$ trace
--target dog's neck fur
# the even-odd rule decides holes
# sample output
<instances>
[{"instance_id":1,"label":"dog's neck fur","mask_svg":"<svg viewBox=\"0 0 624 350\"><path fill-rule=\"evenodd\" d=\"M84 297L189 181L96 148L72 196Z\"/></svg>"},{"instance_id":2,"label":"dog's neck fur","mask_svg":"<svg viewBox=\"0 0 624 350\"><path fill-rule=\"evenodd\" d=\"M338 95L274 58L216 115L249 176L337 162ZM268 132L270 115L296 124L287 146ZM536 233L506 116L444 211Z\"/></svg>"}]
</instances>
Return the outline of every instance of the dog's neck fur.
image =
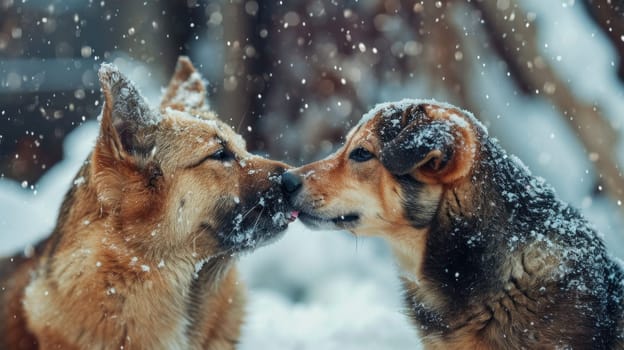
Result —
<instances>
[{"instance_id":1,"label":"dog's neck fur","mask_svg":"<svg viewBox=\"0 0 624 350\"><path fill-rule=\"evenodd\" d=\"M39 344L44 348L60 345L68 347L126 349L141 348L160 349L181 348L190 349L201 348L211 334L219 334L225 339L216 339L224 344L232 342L238 335L239 309L224 310L220 305L229 305L241 296L230 257L218 257L197 263L200 258L192 259L191 247L185 252L179 251L160 257L153 253L139 252L128 243L122 233L117 230L114 214L102 212L96 194L90 184L89 167L85 164L77 176L84 178L84 183L71 189L64 200L55 232L48 241L33 279L26 289L24 303L29 315L29 326L39 334L55 332L64 336L54 344ZM83 326L51 330L52 324L61 327L67 323L79 323ZM120 339L107 339L106 334L124 334ZM63 239L64 251L59 251L59 239ZM81 331L69 334L69 329ZM84 229L76 231L76 226ZM102 317L92 317L95 313Z\"/></svg>"},{"instance_id":2,"label":"dog's neck fur","mask_svg":"<svg viewBox=\"0 0 624 350\"><path fill-rule=\"evenodd\" d=\"M547 314L561 305L571 302L567 298L577 292L572 290L562 294L559 288L567 288L569 282L582 281L582 272L561 272L562 264L598 277L598 282L587 281L586 289L594 296L588 309L595 310L591 313L578 312L580 317L564 314L579 323L573 327L562 321L553 332L559 332L559 343L541 344L545 346L566 346L571 344L579 348L598 346L593 337L602 341L614 338L607 333L614 331L613 320L622 312L622 306L612 299L600 305L601 296L593 291L617 287L607 280L600 279L605 272L599 266L610 272L605 275L621 276L621 270L607 258L603 245L587 222L566 204L558 200L550 187L531 175L519 162L506 154L495 141L485 138L482 142L482 157L466 180L446 189L442 196L437 214L429 227L421 264L416 264L420 271L409 272L421 277L418 283L408 278L403 278L406 295L412 317L419 327L425 343L436 349L436 340L445 339L441 348L506 348L515 344L525 344L529 348L539 345L539 340L531 344L531 337L538 339L543 331L549 332L554 321L540 318L538 324L531 322L536 318L530 313ZM574 260L562 260L568 249L576 247L591 248L584 251L569 251L580 255ZM590 323L601 333L590 334L584 333L584 322ZM576 231L562 231L557 225L573 224ZM456 334L473 334L454 344ZM528 329L526 334L511 332L512 327ZM562 300L546 301L545 296L562 296ZM610 316L596 314L597 309Z\"/></svg>"}]
</instances>

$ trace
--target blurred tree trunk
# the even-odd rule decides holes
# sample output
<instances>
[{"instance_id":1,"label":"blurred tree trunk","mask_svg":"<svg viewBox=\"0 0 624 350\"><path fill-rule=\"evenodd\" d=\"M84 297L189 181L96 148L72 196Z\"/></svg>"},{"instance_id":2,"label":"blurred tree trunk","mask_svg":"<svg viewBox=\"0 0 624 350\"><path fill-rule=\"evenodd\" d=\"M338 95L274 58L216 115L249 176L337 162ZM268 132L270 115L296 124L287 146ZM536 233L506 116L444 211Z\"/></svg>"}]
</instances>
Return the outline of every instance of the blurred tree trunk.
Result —
<instances>
[{"instance_id":1,"label":"blurred tree trunk","mask_svg":"<svg viewBox=\"0 0 624 350\"><path fill-rule=\"evenodd\" d=\"M426 6L422 6L414 12L419 13L422 20L419 30L424 47L423 57L428 73L431 77L432 91L438 88L443 88L450 96L451 102L469 110L475 110L467 94L468 88L469 70L463 58L462 46L462 40L457 27L452 20L453 1L443 1L440 6L434 6L430 3Z\"/></svg>"},{"instance_id":2,"label":"blurred tree trunk","mask_svg":"<svg viewBox=\"0 0 624 350\"><path fill-rule=\"evenodd\" d=\"M624 0L585 0L583 1L590 15L603 31L617 51L619 58L619 66L618 73L620 80L624 81Z\"/></svg>"},{"instance_id":3,"label":"blurred tree trunk","mask_svg":"<svg viewBox=\"0 0 624 350\"><path fill-rule=\"evenodd\" d=\"M233 1L223 4L223 18L227 18L223 23L224 36L223 40L225 56L223 71L223 79L219 93L217 97L218 103L217 111L221 119L229 122L236 127L242 123L246 117L245 113L248 109L248 97L246 94L243 78L247 75L248 68L242 54L241 40L245 37L249 23L244 13L244 9L240 1Z\"/></svg>"},{"instance_id":4,"label":"blurred tree trunk","mask_svg":"<svg viewBox=\"0 0 624 350\"><path fill-rule=\"evenodd\" d=\"M617 134L606 119L602 116L597 107L583 101L575 95L541 55L539 51L535 26L531 22L515 0L507 0L509 6L503 8L497 7L497 0L482 0L471 3L480 11L489 36L496 50L509 66L514 78L523 89L529 93L538 93L551 101L559 110L562 116L580 139L586 149L589 158L594 164L600 178L599 182L603 184L609 196L616 200L621 200L624 192L624 181L615 156L615 148L617 140Z\"/></svg>"},{"instance_id":5,"label":"blurred tree trunk","mask_svg":"<svg viewBox=\"0 0 624 350\"><path fill-rule=\"evenodd\" d=\"M269 2L252 5L243 1L231 1L223 5L224 19L224 41L225 61L222 88L217 96L218 104L218 112L221 118L231 123L246 139L250 150L264 152L271 141L258 131L262 120L265 107L263 94L270 86L271 53L266 38L259 35L262 29L271 27L271 11L273 5Z\"/></svg>"}]
</instances>

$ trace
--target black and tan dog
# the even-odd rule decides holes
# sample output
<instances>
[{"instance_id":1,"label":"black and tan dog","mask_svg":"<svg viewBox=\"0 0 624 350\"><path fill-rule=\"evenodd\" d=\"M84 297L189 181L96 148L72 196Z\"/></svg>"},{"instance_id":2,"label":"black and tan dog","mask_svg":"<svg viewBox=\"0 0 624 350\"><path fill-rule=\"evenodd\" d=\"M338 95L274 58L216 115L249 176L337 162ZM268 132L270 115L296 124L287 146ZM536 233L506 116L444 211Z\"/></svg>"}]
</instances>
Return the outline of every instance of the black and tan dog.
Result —
<instances>
[{"instance_id":1,"label":"black and tan dog","mask_svg":"<svg viewBox=\"0 0 624 350\"><path fill-rule=\"evenodd\" d=\"M238 339L242 313L243 296L234 267L235 253L250 250L275 238L293 219L284 198L279 179L286 165L249 154L242 138L214 116L204 104L205 92L201 78L187 58L181 58L158 111L150 109L130 81L112 65L102 65L99 75L104 97L100 134L92 153L79 172L63 203L55 230L51 236L38 245L32 257L16 257L0 261L0 349L233 349Z\"/></svg>"},{"instance_id":2,"label":"black and tan dog","mask_svg":"<svg viewBox=\"0 0 624 350\"><path fill-rule=\"evenodd\" d=\"M624 349L623 272L608 256L601 240L591 226L577 211L556 198L553 189L531 174L520 161L506 153L471 114L451 106L430 101L403 100L399 102L378 105L348 134L345 145L332 156L283 174L283 183L303 222L311 227L348 230L357 235L380 235L392 246L402 271L406 299L410 314L427 349Z\"/></svg>"}]
</instances>

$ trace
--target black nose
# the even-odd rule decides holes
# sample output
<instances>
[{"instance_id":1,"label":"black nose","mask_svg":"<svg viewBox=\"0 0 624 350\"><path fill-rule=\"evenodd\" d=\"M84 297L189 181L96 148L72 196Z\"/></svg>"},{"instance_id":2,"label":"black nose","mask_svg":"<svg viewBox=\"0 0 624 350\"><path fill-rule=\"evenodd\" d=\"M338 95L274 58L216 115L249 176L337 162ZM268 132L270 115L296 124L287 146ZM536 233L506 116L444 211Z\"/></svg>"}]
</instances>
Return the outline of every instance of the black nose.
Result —
<instances>
[{"instance_id":1,"label":"black nose","mask_svg":"<svg viewBox=\"0 0 624 350\"><path fill-rule=\"evenodd\" d=\"M282 174L281 180L282 186L284 190L287 194L293 194L298 191L301 187L302 185L302 181L300 176L292 173L293 172L284 172L286 173Z\"/></svg>"}]
</instances>

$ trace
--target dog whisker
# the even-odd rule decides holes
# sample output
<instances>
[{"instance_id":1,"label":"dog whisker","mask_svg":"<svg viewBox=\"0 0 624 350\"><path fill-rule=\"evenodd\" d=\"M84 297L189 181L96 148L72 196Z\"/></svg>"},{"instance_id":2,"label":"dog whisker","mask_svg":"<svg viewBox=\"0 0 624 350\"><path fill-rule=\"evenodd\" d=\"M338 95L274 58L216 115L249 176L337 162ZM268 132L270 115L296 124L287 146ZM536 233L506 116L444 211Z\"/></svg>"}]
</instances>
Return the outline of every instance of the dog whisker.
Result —
<instances>
[{"instance_id":1,"label":"dog whisker","mask_svg":"<svg viewBox=\"0 0 624 350\"><path fill-rule=\"evenodd\" d=\"M257 203L240 216L240 219L238 219L242 224L242 222L247 216L251 214L252 211L260 205L260 203ZM235 226L235 227L230 230L227 235L228 236L232 235L236 230L240 229L240 228Z\"/></svg>"},{"instance_id":2,"label":"dog whisker","mask_svg":"<svg viewBox=\"0 0 624 350\"><path fill-rule=\"evenodd\" d=\"M255 231L264 211L266 207L263 206L256 220L252 229L252 231Z\"/></svg>"},{"instance_id":3,"label":"dog whisker","mask_svg":"<svg viewBox=\"0 0 624 350\"><path fill-rule=\"evenodd\" d=\"M387 223L392 223L392 221L385 218L380 214L377 214L377 218Z\"/></svg>"}]
</instances>

